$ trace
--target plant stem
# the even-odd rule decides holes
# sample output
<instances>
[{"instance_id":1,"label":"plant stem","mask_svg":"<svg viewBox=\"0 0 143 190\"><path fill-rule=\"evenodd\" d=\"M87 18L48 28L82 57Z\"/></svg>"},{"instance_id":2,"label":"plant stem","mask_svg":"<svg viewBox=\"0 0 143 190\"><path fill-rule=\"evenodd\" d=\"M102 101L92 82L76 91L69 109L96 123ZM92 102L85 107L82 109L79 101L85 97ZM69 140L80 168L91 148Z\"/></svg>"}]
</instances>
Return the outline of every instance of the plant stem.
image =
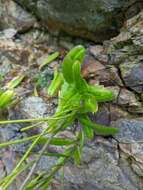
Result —
<instances>
[{"instance_id":1,"label":"plant stem","mask_svg":"<svg viewBox=\"0 0 143 190\"><path fill-rule=\"evenodd\" d=\"M23 189L27 183L29 179L30 179L32 175L35 170L36 167L44 152L47 147L52 139L56 134L56 132L54 135L53 133L49 139L47 139L47 141L40 152L40 153L37 157L34 164L33 165L28 175L22 184L19 190L23 190Z\"/></svg>"},{"instance_id":2,"label":"plant stem","mask_svg":"<svg viewBox=\"0 0 143 190\"><path fill-rule=\"evenodd\" d=\"M7 179L5 183L4 181L4 184L1 186L3 190L6 190L16 177L17 175L17 171L20 167L22 163L26 160L31 151L37 143L39 140L45 133L48 128L48 127L44 130L43 131L40 135L39 135L28 149L24 155L15 168L12 172L6 179Z\"/></svg>"}]
</instances>

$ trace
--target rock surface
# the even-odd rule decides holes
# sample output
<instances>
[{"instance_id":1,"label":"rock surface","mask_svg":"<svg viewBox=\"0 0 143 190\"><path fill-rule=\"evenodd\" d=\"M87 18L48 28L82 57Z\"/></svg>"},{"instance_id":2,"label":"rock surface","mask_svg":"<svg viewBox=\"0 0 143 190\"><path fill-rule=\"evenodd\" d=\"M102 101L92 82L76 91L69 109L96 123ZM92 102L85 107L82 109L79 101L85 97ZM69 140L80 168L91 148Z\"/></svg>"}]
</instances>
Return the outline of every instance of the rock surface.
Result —
<instances>
[{"instance_id":1,"label":"rock surface","mask_svg":"<svg viewBox=\"0 0 143 190\"><path fill-rule=\"evenodd\" d=\"M127 1L117 0L90 0L90 4L88 0L73 0L69 2L68 0L35 0L37 1L29 0L15 0L20 4L25 7L37 16L38 19L40 19L44 26L48 26L48 29L52 31L62 31L66 32L70 34L79 36L96 41L96 42L100 42L111 37L116 35L119 31L119 29L123 24L123 23L128 16L132 16L136 14L143 6L143 2L136 0L132 1L132 0Z\"/></svg>"},{"instance_id":2,"label":"rock surface","mask_svg":"<svg viewBox=\"0 0 143 190\"><path fill-rule=\"evenodd\" d=\"M128 21L127 20L126 27L123 28L121 32L117 37L112 39L108 48L108 52L110 56L110 64L118 65L118 66L124 85L129 88L138 93L142 93L143 91L143 40L143 31L142 27L143 23L143 12L142 12L136 16Z\"/></svg>"},{"instance_id":3,"label":"rock surface","mask_svg":"<svg viewBox=\"0 0 143 190\"><path fill-rule=\"evenodd\" d=\"M17 4L14 1L10 0L0 0L0 29L14 28L15 29L20 32L26 31L33 27L36 20L32 15L24 10Z\"/></svg>"},{"instance_id":4,"label":"rock surface","mask_svg":"<svg viewBox=\"0 0 143 190\"><path fill-rule=\"evenodd\" d=\"M76 167L71 160L64 168L65 171L64 190L128 190L143 190L143 126L143 85L142 81L143 61L143 31L142 27L143 23L143 12L140 12L138 15L127 21L126 25L121 29L121 33L116 37L108 41L105 41L103 45L99 45L76 38L69 37L65 38L62 36L58 38L51 36L49 33L41 31L41 28L33 28L29 31L25 31L22 33L17 33L18 28L13 24L5 30L0 31L0 84L2 85L18 74L26 74L25 78L21 84L16 89L19 99L17 105L3 114L5 118L12 119L46 117L54 112L57 102L56 98L51 99L47 94L47 87L53 76L53 68L61 66L61 62L67 50L68 49L78 43L84 44L88 51L87 56L82 69L83 76L92 84L99 83L114 91L115 97L114 101L110 103L100 104L98 113L94 116L91 116L95 122L106 125L120 127L120 133L111 138L105 138L95 135L95 139L87 144L84 149L82 159L82 166ZM30 144L25 143L11 146L7 149L0 149L0 178L4 177L11 171L19 157L20 157ZM31 134L36 134L38 130L33 130L29 132L20 132L20 129L27 125L21 124L9 125L0 129L0 142L18 139L29 136ZM48 57L46 56L58 50L60 53L60 57L39 71L39 65ZM44 155L41 160L36 171L44 170L48 171L50 166L56 161ZM23 174L16 183L12 186L11 190L18 190L21 182L27 174ZM60 184L59 176L57 175L51 190L59 190ZM47 2L46 1L33 1L37 3L37 8L40 4L38 2ZM31 160L36 155L33 153ZM2 28L6 29L4 23ZM30 6L32 7L32 1L26 2L31 2ZM0 1L6 3L9 1Z\"/></svg>"}]
</instances>

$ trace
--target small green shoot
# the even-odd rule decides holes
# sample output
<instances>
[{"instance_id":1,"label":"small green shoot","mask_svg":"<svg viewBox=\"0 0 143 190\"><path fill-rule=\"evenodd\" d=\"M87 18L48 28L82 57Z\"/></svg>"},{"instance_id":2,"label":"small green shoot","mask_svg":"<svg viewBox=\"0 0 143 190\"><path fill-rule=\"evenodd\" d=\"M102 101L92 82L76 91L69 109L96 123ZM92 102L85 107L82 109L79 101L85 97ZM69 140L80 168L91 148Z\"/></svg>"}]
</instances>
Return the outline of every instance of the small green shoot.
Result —
<instances>
[{"instance_id":1,"label":"small green shoot","mask_svg":"<svg viewBox=\"0 0 143 190\"><path fill-rule=\"evenodd\" d=\"M13 79L9 82L8 82L4 88L6 90L1 89L0 92L0 108L3 109L1 108L6 108L7 106L11 104L16 94L14 91L14 88L18 86L20 84L24 77L24 75L20 76L18 76Z\"/></svg>"},{"instance_id":2,"label":"small green shoot","mask_svg":"<svg viewBox=\"0 0 143 190\"><path fill-rule=\"evenodd\" d=\"M6 86L7 89L12 89L16 87L21 83L25 76L23 74L22 76L18 76L12 79Z\"/></svg>"},{"instance_id":3,"label":"small green shoot","mask_svg":"<svg viewBox=\"0 0 143 190\"><path fill-rule=\"evenodd\" d=\"M45 66L52 62L53 61L57 58L58 58L59 54L59 52L56 52L52 54L47 57L39 67L40 70Z\"/></svg>"}]
</instances>

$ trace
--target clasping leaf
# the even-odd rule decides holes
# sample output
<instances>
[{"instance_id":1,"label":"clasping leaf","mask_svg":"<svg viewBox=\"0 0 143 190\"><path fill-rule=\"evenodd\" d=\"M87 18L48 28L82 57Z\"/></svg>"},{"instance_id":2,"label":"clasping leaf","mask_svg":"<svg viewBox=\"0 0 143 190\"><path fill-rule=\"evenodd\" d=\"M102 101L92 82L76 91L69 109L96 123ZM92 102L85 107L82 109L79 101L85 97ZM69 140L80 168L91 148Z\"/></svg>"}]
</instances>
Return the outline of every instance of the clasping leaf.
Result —
<instances>
[{"instance_id":1,"label":"clasping leaf","mask_svg":"<svg viewBox=\"0 0 143 190\"><path fill-rule=\"evenodd\" d=\"M77 46L70 51L65 57L63 61L62 67L62 71L64 78L66 81L66 82L70 83L74 83L73 82L72 67L74 62L78 60L80 63L81 64L84 58L85 54L85 48L83 46L79 45L80 46Z\"/></svg>"}]
</instances>

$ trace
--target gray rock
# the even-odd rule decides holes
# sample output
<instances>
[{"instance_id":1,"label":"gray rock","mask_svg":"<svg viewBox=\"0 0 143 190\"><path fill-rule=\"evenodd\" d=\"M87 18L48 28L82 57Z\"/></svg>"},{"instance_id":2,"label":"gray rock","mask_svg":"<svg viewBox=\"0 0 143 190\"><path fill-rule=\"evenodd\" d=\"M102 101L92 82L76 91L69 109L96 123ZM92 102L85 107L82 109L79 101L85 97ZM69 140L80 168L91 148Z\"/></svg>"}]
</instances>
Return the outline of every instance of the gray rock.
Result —
<instances>
[{"instance_id":1,"label":"gray rock","mask_svg":"<svg viewBox=\"0 0 143 190\"><path fill-rule=\"evenodd\" d=\"M113 103L117 103L118 97L120 92L120 88L117 86L111 86L106 88L110 90L113 92L114 96Z\"/></svg>"},{"instance_id":2,"label":"gray rock","mask_svg":"<svg viewBox=\"0 0 143 190\"><path fill-rule=\"evenodd\" d=\"M100 42L113 36L117 34L119 29L122 25L125 19L125 15L133 5L136 11L132 15L136 14L143 6L143 2L140 2L140 7L137 0L132 1L110 0L106 1L102 0L100 2L96 0L91 0L90 3L86 0L74 0L69 2L68 0L40 0L17 0L15 1L25 7L32 12L34 12L36 16L40 19L44 26L48 26L48 29L52 31L58 30L66 32L73 35L79 36L93 40L97 42ZM139 9L136 9L137 4Z\"/></svg>"},{"instance_id":3,"label":"gray rock","mask_svg":"<svg viewBox=\"0 0 143 190\"><path fill-rule=\"evenodd\" d=\"M4 164L2 160L0 158L0 179L1 179L6 176L6 173Z\"/></svg>"},{"instance_id":4,"label":"gray rock","mask_svg":"<svg viewBox=\"0 0 143 190\"><path fill-rule=\"evenodd\" d=\"M0 30L6 29L9 28L13 28L17 30L18 31L25 31L29 29L34 26L34 24L36 21L34 17L29 13L28 13L24 10L18 5L15 2L11 0L5 1L6 0L1 0L0 3Z\"/></svg>"},{"instance_id":5,"label":"gray rock","mask_svg":"<svg viewBox=\"0 0 143 190\"><path fill-rule=\"evenodd\" d=\"M27 137L27 134L25 133L20 131L21 128L25 127L30 124L21 123L17 123L19 124L10 124L4 125L0 127L0 143L12 141L24 138L25 137ZM26 151L29 145L29 143L27 142L20 144L14 144L10 146L11 151L22 152L22 153ZM15 113L13 109L13 111L12 114L9 114L9 119L14 119L12 120L18 119L22 119L22 115Z\"/></svg>"},{"instance_id":6,"label":"gray rock","mask_svg":"<svg viewBox=\"0 0 143 190\"><path fill-rule=\"evenodd\" d=\"M9 150L6 150L2 152L2 162L4 167L4 171L6 175L10 173L13 169L19 156L14 152ZM19 189L19 184L24 180L26 175L27 175L26 172L22 172L24 173L20 175L13 183L8 189L9 190L15 190ZM1 177L0 175L0 179L2 179Z\"/></svg>"},{"instance_id":7,"label":"gray rock","mask_svg":"<svg viewBox=\"0 0 143 190\"><path fill-rule=\"evenodd\" d=\"M121 89L120 93L119 94L117 103L121 106L125 108L127 108L128 111L132 113L143 113L143 108L142 103L138 101L134 93L126 89Z\"/></svg>"},{"instance_id":8,"label":"gray rock","mask_svg":"<svg viewBox=\"0 0 143 190\"><path fill-rule=\"evenodd\" d=\"M134 63L125 62L125 63L120 65L120 67L123 79L126 85L127 86L128 86L134 90L141 93L143 92L143 62L142 60L143 56L142 58L138 60L138 59L133 62Z\"/></svg>"},{"instance_id":9,"label":"gray rock","mask_svg":"<svg viewBox=\"0 0 143 190\"><path fill-rule=\"evenodd\" d=\"M24 115L28 118L37 118L41 117L41 118L45 115L47 111L47 107L46 103L41 99L43 98L37 97L32 96L34 97L29 97L23 100L21 103L20 107L21 107L20 109L23 114Z\"/></svg>"},{"instance_id":10,"label":"gray rock","mask_svg":"<svg viewBox=\"0 0 143 190\"><path fill-rule=\"evenodd\" d=\"M8 59L3 57L3 59L1 56L1 60L4 59L4 62L1 62L0 65L0 76L3 77L11 70L11 65L9 64L9 60Z\"/></svg>"},{"instance_id":11,"label":"gray rock","mask_svg":"<svg viewBox=\"0 0 143 190\"><path fill-rule=\"evenodd\" d=\"M99 137L97 137L95 141L95 143L90 143L84 148L83 157L82 155L83 161L82 166L78 168L72 165L68 165L65 169L65 184L67 180L69 184L70 183L73 184L74 190L78 189L87 190L87 189L91 190L95 188L100 190L104 189L115 190L137 190L142 188L138 184L138 182L142 183L140 177L139 179L135 173L131 170L130 171L130 166L126 166L126 173L123 169L126 164L126 160L124 158L123 163L119 164L120 162L120 156L118 151L117 148L118 145L116 141L112 140L107 140L103 138ZM129 169L130 173L127 172Z\"/></svg>"},{"instance_id":12,"label":"gray rock","mask_svg":"<svg viewBox=\"0 0 143 190\"><path fill-rule=\"evenodd\" d=\"M50 172L51 167L55 164L56 164L57 158L54 157L42 156L38 163L37 167L36 168L35 173L40 173L38 172L43 171ZM32 161L36 156L34 154L33 152L33 154L30 158L29 156L28 162Z\"/></svg>"},{"instance_id":13,"label":"gray rock","mask_svg":"<svg viewBox=\"0 0 143 190\"><path fill-rule=\"evenodd\" d=\"M120 142L120 141L129 142L131 143L137 141L142 141L143 137L143 120L124 120L120 119L122 120L117 120L116 127L117 127L121 130L119 131L121 132L116 135L116 139Z\"/></svg>"},{"instance_id":14,"label":"gray rock","mask_svg":"<svg viewBox=\"0 0 143 190\"><path fill-rule=\"evenodd\" d=\"M120 128L120 133L115 136L115 137L119 142L120 147L122 151L128 155L128 160L130 157L130 163L133 170L137 175L142 177L143 175L143 166L142 168L143 160L143 140L142 142L143 136L143 119L141 120L127 120L123 119L125 120L119 120L116 122L116 126Z\"/></svg>"},{"instance_id":15,"label":"gray rock","mask_svg":"<svg viewBox=\"0 0 143 190\"><path fill-rule=\"evenodd\" d=\"M104 46L107 50L110 59L109 60L109 64L113 64L117 66L118 68L119 74L125 86L138 93L142 94L143 90L143 55L142 57L143 48L142 44L143 38L143 32L142 28L143 22L143 11L138 14L138 15L127 21L127 26L122 29L120 34L109 42L109 41L104 44Z\"/></svg>"},{"instance_id":16,"label":"gray rock","mask_svg":"<svg viewBox=\"0 0 143 190\"><path fill-rule=\"evenodd\" d=\"M16 30L12 28L7 28L9 29L6 29L1 32L0 33L0 39L11 39L16 35L17 31Z\"/></svg>"},{"instance_id":17,"label":"gray rock","mask_svg":"<svg viewBox=\"0 0 143 190\"><path fill-rule=\"evenodd\" d=\"M49 101L50 102L45 103L41 97L31 96L33 97L29 97L25 98L22 102L21 100L20 107L20 111L24 117L29 118L40 118L47 117L47 116L52 114L54 110L54 105L53 103Z\"/></svg>"},{"instance_id":18,"label":"gray rock","mask_svg":"<svg viewBox=\"0 0 143 190\"><path fill-rule=\"evenodd\" d=\"M68 50L72 49L74 46L74 44L72 38L73 37L67 36L68 37L64 36L62 38L62 35L59 39L59 46L60 46Z\"/></svg>"},{"instance_id":19,"label":"gray rock","mask_svg":"<svg viewBox=\"0 0 143 190\"><path fill-rule=\"evenodd\" d=\"M98 111L96 115L95 116L91 116L91 117L93 120L94 121L100 124L105 125L110 125L110 113L108 107L105 105L101 105L103 106L100 106Z\"/></svg>"}]
</instances>

